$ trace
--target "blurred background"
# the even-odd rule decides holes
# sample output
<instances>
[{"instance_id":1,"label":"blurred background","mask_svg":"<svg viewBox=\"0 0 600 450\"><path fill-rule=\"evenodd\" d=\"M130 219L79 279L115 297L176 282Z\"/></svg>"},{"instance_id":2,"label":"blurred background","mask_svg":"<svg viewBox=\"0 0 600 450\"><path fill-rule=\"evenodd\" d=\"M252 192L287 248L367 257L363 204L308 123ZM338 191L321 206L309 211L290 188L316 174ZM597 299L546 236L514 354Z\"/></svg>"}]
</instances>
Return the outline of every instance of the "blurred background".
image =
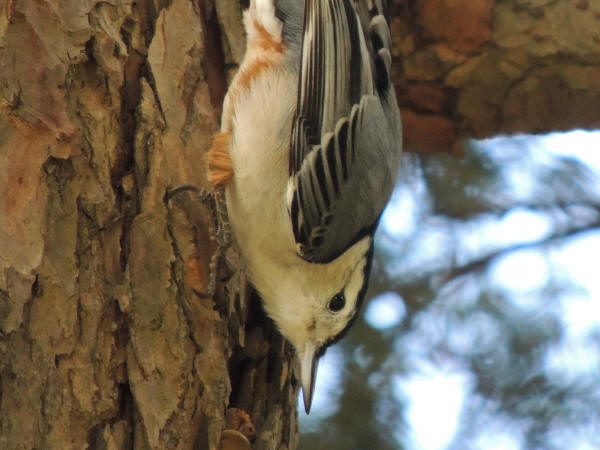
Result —
<instances>
[{"instance_id":1,"label":"blurred background","mask_svg":"<svg viewBox=\"0 0 600 450\"><path fill-rule=\"evenodd\" d=\"M300 407L301 430L300 449L600 449L600 132L575 131L541 136L511 136L471 142L465 157L405 155L398 185L379 228L371 283L362 316L346 338L329 350L320 362L312 412L308 417Z\"/></svg>"}]
</instances>

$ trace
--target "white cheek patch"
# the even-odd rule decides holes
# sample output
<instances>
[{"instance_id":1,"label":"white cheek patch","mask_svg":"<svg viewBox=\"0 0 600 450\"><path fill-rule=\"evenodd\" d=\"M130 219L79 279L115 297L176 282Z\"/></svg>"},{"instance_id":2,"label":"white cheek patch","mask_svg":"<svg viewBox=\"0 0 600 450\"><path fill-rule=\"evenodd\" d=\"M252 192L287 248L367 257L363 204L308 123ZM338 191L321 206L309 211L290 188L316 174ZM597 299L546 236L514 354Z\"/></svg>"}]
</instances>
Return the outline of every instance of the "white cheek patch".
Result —
<instances>
[{"instance_id":1,"label":"white cheek patch","mask_svg":"<svg viewBox=\"0 0 600 450\"><path fill-rule=\"evenodd\" d=\"M366 259L362 258L356 266L350 276L349 281L345 289L345 294L347 299L352 299L355 304L358 295L363 286L365 277L364 272L366 264Z\"/></svg>"}]
</instances>

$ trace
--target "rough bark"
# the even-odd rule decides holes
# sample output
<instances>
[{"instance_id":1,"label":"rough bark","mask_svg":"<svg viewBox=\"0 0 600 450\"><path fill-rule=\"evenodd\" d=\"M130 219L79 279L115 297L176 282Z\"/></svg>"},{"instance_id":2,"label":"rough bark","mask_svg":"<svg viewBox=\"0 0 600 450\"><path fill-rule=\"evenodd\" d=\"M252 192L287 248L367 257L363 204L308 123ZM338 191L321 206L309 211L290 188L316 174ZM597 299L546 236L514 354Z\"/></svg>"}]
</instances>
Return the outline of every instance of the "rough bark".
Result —
<instances>
[{"instance_id":1,"label":"rough bark","mask_svg":"<svg viewBox=\"0 0 600 450\"><path fill-rule=\"evenodd\" d=\"M473 137L482 138L497 134L522 132L535 133L583 128L600 128L600 2L585 0L562 1L550 0L434 0L405 1L397 0L391 7L393 13L392 30L395 44L396 82L403 115L406 147L413 151L434 152L460 150L460 139Z\"/></svg>"},{"instance_id":2,"label":"rough bark","mask_svg":"<svg viewBox=\"0 0 600 450\"><path fill-rule=\"evenodd\" d=\"M214 299L203 298L214 244L208 235L208 213L193 196L183 194L165 203L168 188L187 183L207 187L203 155L217 129L224 90L243 54L245 46L238 0L173 1L13 0L0 4L0 449L51 448L217 448L228 406L248 411L257 429L255 449L294 448L297 442L296 381L292 349L265 319L239 268L235 248L219 271L219 290ZM403 109L407 145L413 150L442 151L453 148L458 138L507 132L548 130L600 126L600 6L597 2L424 0L392 3L398 93Z\"/></svg>"},{"instance_id":3,"label":"rough bark","mask_svg":"<svg viewBox=\"0 0 600 450\"><path fill-rule=\"evenodd\" d=\"M226 82L222 74L224 58L214 4L187 1L89 2L56 0L46 2L22 1L3 4L0 16L2 109L0 119L2 214L0 220L1 290L0 327L0 448L217 448L229 404L248 411L258 429L255 448L293 447L296 440L296 383L291 375L292 349L249 308L258 301L247 296L239 271L229 275L231 289L222 286L215 301L197 296L206 289L208 260L214 249L207 232L206 215L195 198L183 194L165 204L166 189L186 182L206 187L205 165L202 156L216 130ZM240 25L231 37L243 45ZM236 14L226 13L240 22L238 5Z\"/></svg>"}]
</instances>

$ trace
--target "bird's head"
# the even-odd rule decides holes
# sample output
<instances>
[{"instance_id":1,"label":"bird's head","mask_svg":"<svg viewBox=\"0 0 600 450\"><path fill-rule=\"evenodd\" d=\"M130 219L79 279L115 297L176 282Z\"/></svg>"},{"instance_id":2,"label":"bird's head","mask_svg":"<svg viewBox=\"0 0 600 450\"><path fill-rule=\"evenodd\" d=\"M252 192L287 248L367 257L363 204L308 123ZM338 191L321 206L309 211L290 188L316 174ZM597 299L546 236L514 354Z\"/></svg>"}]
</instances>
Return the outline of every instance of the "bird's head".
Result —
<instances>
[{"instance_id":1,"label":"bird's head","mask_svg":"<svg viewBox=\"0 0 600 450\"><path fill-rule=\"evenodd\" d=\"M315 383L318 361L328 347L343 337L358 315L367 286L372 257L372 238L369 236L362 239L333 261L324 264L310 263L299 258L292 267L280 268L281 272L276 278L276 283L256 283L263 298L263 304L268 315L274 320L282 334L293 344L297 352L300 364L300 380L302 385L304 402L306 413L310 411ZM268 284L269 288L263 288Z\"/></svg>"}]
</instances>

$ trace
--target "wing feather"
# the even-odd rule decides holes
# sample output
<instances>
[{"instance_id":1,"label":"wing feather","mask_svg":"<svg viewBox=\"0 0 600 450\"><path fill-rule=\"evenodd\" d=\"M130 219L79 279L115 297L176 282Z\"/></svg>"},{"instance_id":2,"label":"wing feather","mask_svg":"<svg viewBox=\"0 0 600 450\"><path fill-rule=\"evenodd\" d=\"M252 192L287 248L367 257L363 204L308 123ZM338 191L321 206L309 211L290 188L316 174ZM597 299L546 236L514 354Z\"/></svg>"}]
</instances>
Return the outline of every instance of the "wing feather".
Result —
<instances>
[{"instance_id":1,"label":"wing feather","mask_svg":"<svg viewBox=\"0 0 600 450\"><path fill-rule=\"evenodd\" d=\"M385 20L376 10L371 10L368 15L359 17L359 11L369 11L364 0L305 0L304 27L297 106L291 136L289 166L291 180L288 190L288 207L299 254L305 259L317 262L327 262L339 255L352 244L373 230L393 188L401 150L401 136L399 112L390 78L391 61L389 29Z\"/></svg>"}]
</instances>

